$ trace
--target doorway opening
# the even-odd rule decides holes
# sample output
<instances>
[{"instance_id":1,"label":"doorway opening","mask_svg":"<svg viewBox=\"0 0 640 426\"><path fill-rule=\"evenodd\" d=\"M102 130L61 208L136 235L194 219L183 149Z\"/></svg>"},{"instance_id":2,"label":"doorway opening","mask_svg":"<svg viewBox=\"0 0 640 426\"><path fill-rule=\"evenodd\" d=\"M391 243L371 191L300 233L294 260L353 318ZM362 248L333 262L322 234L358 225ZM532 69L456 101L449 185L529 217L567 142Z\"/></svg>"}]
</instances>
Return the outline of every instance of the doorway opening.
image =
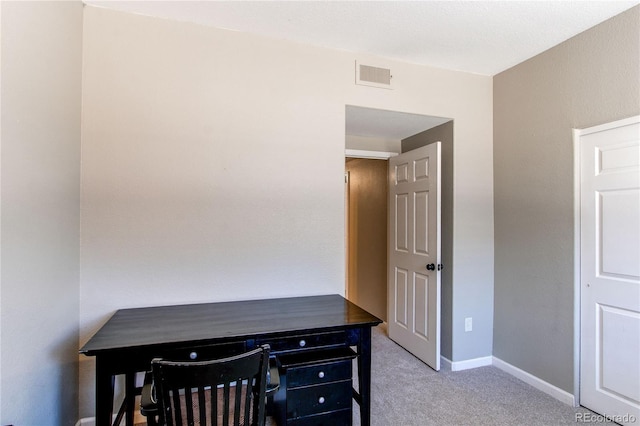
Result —
<instances>
[{"instance_id":1,"label":"doorway opening","mask_svg":"<svg viewBox=\"0 0 640 426\"><path fill-rule=\"evenodd\" d=\"M379 159L347 157L345 161L345 189L346 263L346 284L345 293L347 298L386 322L387 304L387 213L388 161Z\"/></svg>"},{"instance_id":2,"label":"doorway opening","mask_svg":"<svg viewBox=\"0 0 640 426\"><path fill-rule=\"evenodd\" d=\"M345 170L345 295L350 300L382 319L387 320L387 275L388 158L437 141L443 141L442 212L442 259L444 264L451 264L452 251L453 187L453 120L447 118L346 105ZM451 270L444 269L442 277L442 350L445 357L451 350ZM380 179L381 169L385 172L384 182ZM379 209L375 212L369 212L370 209Z\"/></svg>"}]
</instances>

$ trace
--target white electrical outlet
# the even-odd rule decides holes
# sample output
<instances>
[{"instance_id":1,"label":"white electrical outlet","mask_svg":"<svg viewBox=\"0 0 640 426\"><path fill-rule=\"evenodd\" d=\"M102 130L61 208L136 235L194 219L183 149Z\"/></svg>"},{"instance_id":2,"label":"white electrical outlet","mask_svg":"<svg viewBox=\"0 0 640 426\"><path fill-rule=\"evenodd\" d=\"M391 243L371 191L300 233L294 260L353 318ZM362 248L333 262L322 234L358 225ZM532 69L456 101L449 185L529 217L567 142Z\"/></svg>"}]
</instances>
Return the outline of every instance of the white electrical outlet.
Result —
<instances>
[{"instance_id":1,"label":"white electrical outlet","mask_svg":"<svg viewBox=\"0 0 640 426\"><path fill-rule=\"evenodd\" d=\"M472 330L473 325L472 323L472 319L471 317L467 317L466 319L465 317L465 332L471 332Z\"/></svg>"}]
</instances>

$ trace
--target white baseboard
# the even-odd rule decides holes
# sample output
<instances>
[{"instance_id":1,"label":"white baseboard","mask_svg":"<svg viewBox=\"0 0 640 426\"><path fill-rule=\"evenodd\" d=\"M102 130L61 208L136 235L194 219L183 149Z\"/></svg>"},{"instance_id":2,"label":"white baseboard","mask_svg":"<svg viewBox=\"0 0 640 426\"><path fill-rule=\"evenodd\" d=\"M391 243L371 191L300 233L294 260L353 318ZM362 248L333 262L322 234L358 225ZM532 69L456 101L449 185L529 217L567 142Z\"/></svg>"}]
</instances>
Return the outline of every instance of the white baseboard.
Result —
<instances>
[{"instance_id":1,"label":"white baseboard","mask_svg":"<svg viewBox=\"0 0 640 426\"><path fill-rule=\"evenodd\" d=\"M82 418L77 421L75 425L76 426L95 426L95 417L88 417L86 418Z\"/></svg>"},{"instance_id":2,"label":"white baseboard","mask_svg":"<svg viewBox=\"0 0 640 426\"><path fill-rule=\"evenodd\" d=\"M461 371L474 368L492 365L493 358L490 356L454 362L442 356L441 357L441 362L444 368L448 369L451 371Z\"/></svg>"},{"instance_id":3,"label":"white baseboard","mask_svg":"<svg viewBox=\"0 0 640 426\"><path fill-rule=\"evenodd\" d=\"M451 370L451 361L443 356L441 356L441 369L446 370Z\"/></svg>"},{"instance_id":4,"label":"white baseboard","mask_svg":"<svg viewBox=\"0 0 640 426\"><path fill-rule=\"evenodd\" d=\"M533 375L510 364L498 358L493 357L493 365L498 368L519 379L541 391L568 405L575 406L575 399L574 395L563 390Z\"/></svg>"}]
</instances>

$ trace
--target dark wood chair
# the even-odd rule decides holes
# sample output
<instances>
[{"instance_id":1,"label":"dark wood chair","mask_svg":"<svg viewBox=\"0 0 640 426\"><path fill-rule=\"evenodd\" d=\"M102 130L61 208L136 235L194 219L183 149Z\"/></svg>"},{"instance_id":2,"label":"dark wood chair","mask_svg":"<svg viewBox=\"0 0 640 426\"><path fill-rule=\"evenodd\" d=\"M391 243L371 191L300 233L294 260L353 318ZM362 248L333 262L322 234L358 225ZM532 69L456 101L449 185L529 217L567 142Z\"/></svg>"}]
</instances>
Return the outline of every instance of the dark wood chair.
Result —
<instances>
[{"instance_id":1,"label":"dark wood chair","mask_svg":"<svg viewBox=\"0 0 640 426\"><path fill-rule=\"evenodd\" d=\"M263 426L265 422L267 387L271 393L276 390L279 383L276 370L271 373L269 363L269 345L264 345L256 349L239 355L220 359L205 361L170 361L157 358L151 361L152 373L146 375L141 400L141 413L146 416L148 425L177 426L205 425Z\"/></svg>"}]
</instances>

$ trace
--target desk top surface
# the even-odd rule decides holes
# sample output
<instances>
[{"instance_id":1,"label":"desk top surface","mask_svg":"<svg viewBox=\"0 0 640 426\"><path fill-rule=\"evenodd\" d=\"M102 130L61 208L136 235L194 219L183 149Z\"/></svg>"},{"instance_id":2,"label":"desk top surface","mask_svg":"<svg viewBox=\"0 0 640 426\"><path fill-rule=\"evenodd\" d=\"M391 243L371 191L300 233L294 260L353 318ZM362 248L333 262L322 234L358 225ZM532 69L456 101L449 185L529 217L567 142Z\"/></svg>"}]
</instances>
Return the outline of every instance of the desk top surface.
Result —
<instances>
[{"instance_id":1,"label":"desk top surface","mask_svg":"<svg viewBox=\"0 0 640 426\"><path fill-rule=\"evenodd\" d=\"M200 341L229 340L282 333L318 331L378 325L381 320L339 295L313 296L179 305L124 309L118 310L86 344L80 349L80 353L90 356L106 351L135 347Z\"/></svg>"}]
</instances>

